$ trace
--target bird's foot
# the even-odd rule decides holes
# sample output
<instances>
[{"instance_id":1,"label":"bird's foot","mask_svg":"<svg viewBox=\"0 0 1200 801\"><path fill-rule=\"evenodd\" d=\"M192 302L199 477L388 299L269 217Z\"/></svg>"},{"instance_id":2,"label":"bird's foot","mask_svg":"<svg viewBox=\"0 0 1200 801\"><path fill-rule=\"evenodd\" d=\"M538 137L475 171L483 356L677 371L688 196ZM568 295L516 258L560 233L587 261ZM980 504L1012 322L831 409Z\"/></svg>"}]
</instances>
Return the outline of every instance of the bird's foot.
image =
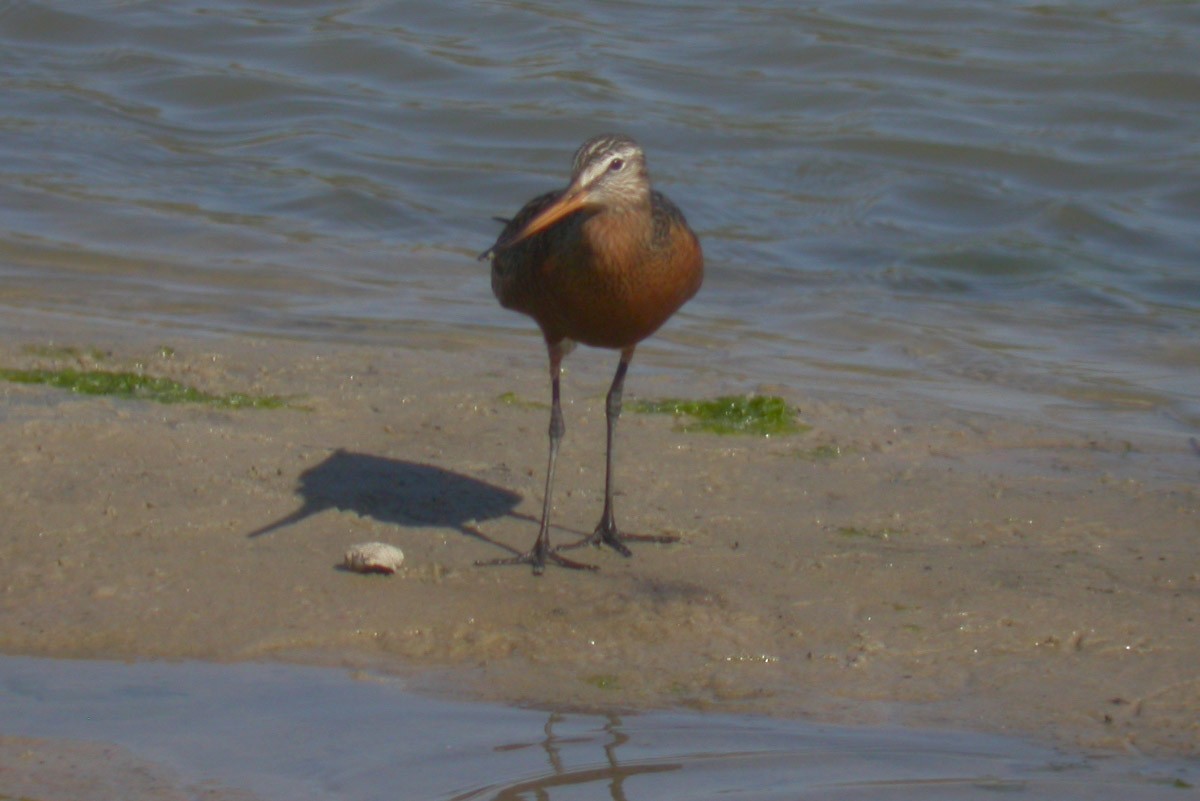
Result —
<instances>
[{"instance_id":1,"label":"bird's foot","mask_svg":"<svg viewBox=\"0 0 1200 801\"><path fill-rule=\"evenodd\" d=\"M673 543L680 541L680 537L676 535L650 535L621 533L613 521L602 520L591 535L577 542L564 546L560 546L558 550L563 550L577 548L586 545L592 545L598 547L606 545L625 557L632 557L632 552L625 543L630 542Z\"/></svg>"},{"instance_id":2,"label":"bird's foot","mask_svg":"<svg viewBox=\"0 0 1200 801\"><path fill-rule=\"evenodd\" d=\"M599 570L597 566L572 560L558 554L556 549L540 549L536 547L532 550L517 556L487 560L476 561L475 566L493 566L523 564L528 564L532 566L534 575L542 575L548 561L566 569L595 571Z\"/></svg>"}]
</instances>

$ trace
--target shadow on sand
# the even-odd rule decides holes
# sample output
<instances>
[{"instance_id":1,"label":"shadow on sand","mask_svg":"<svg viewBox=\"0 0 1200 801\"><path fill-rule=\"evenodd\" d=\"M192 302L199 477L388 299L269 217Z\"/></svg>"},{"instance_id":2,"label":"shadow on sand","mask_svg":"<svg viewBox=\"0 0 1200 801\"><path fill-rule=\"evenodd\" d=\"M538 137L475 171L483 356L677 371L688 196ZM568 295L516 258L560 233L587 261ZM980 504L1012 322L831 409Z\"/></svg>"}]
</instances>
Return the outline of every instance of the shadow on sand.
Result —
<instances>
[{"instance_id":1,"label":"shadow on sand","mask_svg":"<svg viewBox=\"0 0 1200 801\"><path fill-rule=\"evenodd\" d=\"M521 497L515 493L463 475L430 465L339 450L301 474L297 491L304 501L299 509L246 535L256 537L270 533L330 508L349 511L383 522L412 527L442 527L451 528L509 550L513 550L490 539L474 527L473 522L511 515L529 519L513 512Z\"/></svg>"}]
</instances>

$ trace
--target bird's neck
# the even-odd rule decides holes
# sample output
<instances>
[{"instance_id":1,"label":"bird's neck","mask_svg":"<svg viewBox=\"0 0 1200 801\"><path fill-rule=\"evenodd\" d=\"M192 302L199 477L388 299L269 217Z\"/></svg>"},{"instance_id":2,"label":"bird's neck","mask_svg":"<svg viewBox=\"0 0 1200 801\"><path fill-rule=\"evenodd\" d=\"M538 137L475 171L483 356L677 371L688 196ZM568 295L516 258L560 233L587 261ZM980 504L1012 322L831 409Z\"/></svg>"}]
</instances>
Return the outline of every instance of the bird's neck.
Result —
<instances>
[{"instance_id":1,"label":"bird's neck","mask_svg":"<svg viewBox=\"0 0 1200 801\"><path fill-rule=\"evenodd\" d=\"M650 218L652 213L652 201L651 194L648 190L644 192L624 196L606 203L603 208L604 213L623 218L625 222L630 222L635 218Z\"/></svg>"},{"instance_id":2,"label":"bird's neck","mask_svg":"<svg viewBox=\"0 0 1200 801\"><path fill-rule=\"evenodd\" d=\"M631 199L622 202L606 205L602 212L606 225L612 225L614 229L622 231L625 236L632 240L647 240L652 236L653 222L653 215L649 195L643 201Z\"/></svg>"},{"instance_id":3,"label":"bird's neck","mask_svg":"<svg viewBox=\"0 0 1200 801\"><path fill-rule=\"evenodd\" d=\"M655 224L652 206L648 202L644 204L606 204L599 212L584 222L584 240L591 249L602 245L601 260L615 259L617 263L640 259L642 254L656 249Z\"/></svg>"}]
</instances>

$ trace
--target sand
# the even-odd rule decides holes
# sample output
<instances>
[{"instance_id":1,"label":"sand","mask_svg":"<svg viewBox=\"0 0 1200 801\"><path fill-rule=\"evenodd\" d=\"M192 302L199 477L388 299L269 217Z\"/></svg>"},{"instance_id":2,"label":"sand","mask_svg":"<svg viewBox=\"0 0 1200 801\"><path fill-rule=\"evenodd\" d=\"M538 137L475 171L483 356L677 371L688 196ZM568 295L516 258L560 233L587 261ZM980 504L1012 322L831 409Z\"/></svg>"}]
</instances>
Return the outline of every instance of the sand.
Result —
<instances>
[{"instance_id":1,"label":"sand","mask_svg":"<svg viewBox=\"0 0 1200 801\"><path fill-rule=\"evenodd\" d=\"M35 799L70 799L74 801L189 801L200 798L210 801L253 801L253 795L208 784L199 788L190 786L163 766L140 758L119 746L107 743L0 736L0 776L4 785L0 798L27 801Z\"/></svg>"},{"instance_id":2,"label":"sand","mask_svg":"<svg viewBox=\"0 0 1200 801\"><path fill-rule=\"evenodd\" d=\"M0 383L1 508L0 653L76 658L275 660L401 672L428 691L459 697L584 709L672 707L1015 733L1077 749L1194 756L1200 754L1200 460L1187 440L1142 440L859 396L786 392L812 431L778 439L682 433L669 417L626 413L619 433L617 518L629 532L679 534L678 545L635 545L633 559L590 548L570 553L601 568L595 573L473 565L531 545L541 504L547 418L545 360L536 337L487 338L414 332L392 348L221 336L30 315L8 318L0 366L45 364L29 347L67 346L104 352L80 363L114 369L141 367L215 392L252 391L294 396L294 409L238 410L86 397L45 387ZM568 430L560 461L553 539L568 543L590 532L599 515L603 489L604 400L613 354L582 349L570 357L563 387ZM727 389L712 379L640 368L636 360L626 398L711 397ZM395 576L362 576L338 568L347 546L372 540L402 547L407 562Z\"/></svg>"}]
</instances>

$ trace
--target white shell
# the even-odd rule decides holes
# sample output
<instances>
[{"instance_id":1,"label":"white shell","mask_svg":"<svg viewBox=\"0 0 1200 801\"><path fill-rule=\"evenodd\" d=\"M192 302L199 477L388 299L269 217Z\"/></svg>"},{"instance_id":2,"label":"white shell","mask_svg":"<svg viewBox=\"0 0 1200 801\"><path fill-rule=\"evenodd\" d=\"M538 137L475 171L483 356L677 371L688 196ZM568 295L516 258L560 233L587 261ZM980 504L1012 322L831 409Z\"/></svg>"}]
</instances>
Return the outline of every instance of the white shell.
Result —
<instances>
[{"instance_id":1,"label":"white shell","mask_svg":"<svg viewBox=\"0 0 1200 801\"><path fill-rule=\"evenodd\" d=\"M404 553L398 548L388 544L377 542L371 542L353 545L345 552L343 564L346 569L361 573L371 573L394 574L404 561Z\"/></svg>"}]
</instances>

